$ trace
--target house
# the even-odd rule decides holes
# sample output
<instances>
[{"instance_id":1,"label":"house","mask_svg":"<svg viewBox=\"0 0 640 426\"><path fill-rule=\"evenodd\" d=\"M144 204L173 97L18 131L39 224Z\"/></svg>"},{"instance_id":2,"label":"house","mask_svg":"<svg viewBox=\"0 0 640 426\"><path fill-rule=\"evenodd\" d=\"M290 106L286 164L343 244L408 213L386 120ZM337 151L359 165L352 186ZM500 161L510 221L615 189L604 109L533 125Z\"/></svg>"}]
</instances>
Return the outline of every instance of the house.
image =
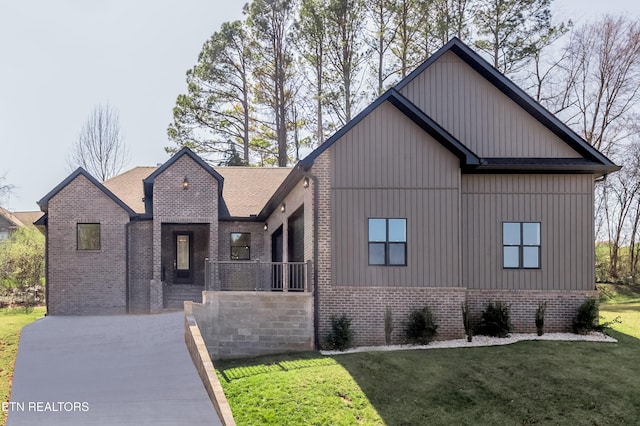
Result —
<instances>
[{"instance_id":1,"label":"house","mask_svg":"<svg viewBox=\"0 0 640 426\"><path fill-rule=\"evenodd\" d=\"M516 331L533 331L536 304L547 300L547 331L567 329L577 306L594 294L594 182L620 168L591 146L458 39L453 39L402 81L389 90L292 169L212 167L186 148L157 168L136 168L103 183L79 168L39 202L47 230L48 308L50 314L112 314L130 312L155 312L180 305L181 300L201 301L202 289L223 295L225 290L264 290L276 297L299 293L311 295L316 344L329 332L331 315L347 314L352 318L356 344L384 343L384 310L389 305L398 323L408 316L411 307L432 306L437 314L441 336L462 336L461 304L467 300L475 317L490 299L509 303ZM254 315L251 306L239 303L245 315ZM401 327L396 326L394 340L400 339ZM269 301L272 311L280 306Z\"/></svg>"},{"instance_id":2,"label":"house","mask_svg":"<svg viewBox=\"0 0 640 426\"><path fill-rule=\"evenodd\" d=\"M30 226L42 216L42 212L37 211L11 212L1 207L0 208L0 242L7 240L12 232L16 229L25 226Z\"/></svg>"}]
</instances>

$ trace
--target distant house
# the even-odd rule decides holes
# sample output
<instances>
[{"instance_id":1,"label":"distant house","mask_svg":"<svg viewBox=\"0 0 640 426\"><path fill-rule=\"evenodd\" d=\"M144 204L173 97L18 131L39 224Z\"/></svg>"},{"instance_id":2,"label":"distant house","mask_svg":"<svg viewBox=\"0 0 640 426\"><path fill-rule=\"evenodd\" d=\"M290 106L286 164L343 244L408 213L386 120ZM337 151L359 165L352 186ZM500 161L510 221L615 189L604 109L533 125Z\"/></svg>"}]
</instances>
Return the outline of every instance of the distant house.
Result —
<instances>
[{"instance_id":1,"label":"distant house","mask_svg":"<svg viewBox=\"0 0 640 426\"><path fill-rule=\"evenodd\" d=\"M0 207L0 242L1 242L9 238L10 234L16 229L25 226L33 226L33 223L42 217L43 213L39 211L16 212L12 212Z\"/></svg>"},{"instance_id":2,"label":"distant house","mask_svg":"<svg viewBox=\"0 0 640 426\"><path fill-rule=\"evenodd\" d=\"M487 300L503 300L511 306L516 331L535 331L533 319L538 301L548 301L547 330L567 329L576 306L594 293L594 180L620 169L459 40L453 39L401 82L384 94L292 169L212 167L187 148L180 151L160 167L138 167L103 183L79 168L39 202L47 232L49 314L108 314L155 311L179 306L182 300L200 300L201 290L313 291L316 331L320 336L329 332L331 315L344 313L352 317L357 344L383 343L384 309L389 305L400 322L412 308L430 304L438 314L441 336L460 336L462 328L460 304L468 300L476 316Z\"/></svg>"}]
</instances>

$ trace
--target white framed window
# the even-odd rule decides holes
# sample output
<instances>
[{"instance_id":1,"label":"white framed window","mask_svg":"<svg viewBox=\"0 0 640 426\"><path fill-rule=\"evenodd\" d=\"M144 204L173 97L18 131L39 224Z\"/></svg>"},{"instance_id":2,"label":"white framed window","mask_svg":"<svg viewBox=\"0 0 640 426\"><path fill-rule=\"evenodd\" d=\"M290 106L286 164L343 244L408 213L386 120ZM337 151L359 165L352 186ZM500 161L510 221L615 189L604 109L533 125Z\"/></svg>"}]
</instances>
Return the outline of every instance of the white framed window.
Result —
<instances>
[{"instance_id":1,"label":"white framed window","mask_svg":"<svg viewBox=\"0 0 640 426\"><path fill-rule=\"evenodd\" d=\"M503 233L502 237L503 241L503 269L539 269L541 266L541 223L537 222L502 222Z\"/></svg>"}]
</instances>

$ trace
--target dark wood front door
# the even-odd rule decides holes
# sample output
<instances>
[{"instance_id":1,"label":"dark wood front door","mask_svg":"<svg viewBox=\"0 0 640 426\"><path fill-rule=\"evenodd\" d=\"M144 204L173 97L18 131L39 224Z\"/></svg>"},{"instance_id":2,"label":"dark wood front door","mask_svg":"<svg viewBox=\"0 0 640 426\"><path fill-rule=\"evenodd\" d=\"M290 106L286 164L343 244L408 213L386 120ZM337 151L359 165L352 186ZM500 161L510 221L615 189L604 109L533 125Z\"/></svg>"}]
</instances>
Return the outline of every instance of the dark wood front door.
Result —
<instances>
[{"instance_id":1,"label":"dark wood front door","mask_svg":"<svg viewBox=\"0 0 640 426\"><path fill-rule=\"evenodd\" d=\"M283 261L283 229L281 225L272 235L271 240L272 244L271 249L271 259L274 263L272 266L272 290L283 290L283 277L282 270L283 266L281 262Z\"/></svg>"}]
</instances>

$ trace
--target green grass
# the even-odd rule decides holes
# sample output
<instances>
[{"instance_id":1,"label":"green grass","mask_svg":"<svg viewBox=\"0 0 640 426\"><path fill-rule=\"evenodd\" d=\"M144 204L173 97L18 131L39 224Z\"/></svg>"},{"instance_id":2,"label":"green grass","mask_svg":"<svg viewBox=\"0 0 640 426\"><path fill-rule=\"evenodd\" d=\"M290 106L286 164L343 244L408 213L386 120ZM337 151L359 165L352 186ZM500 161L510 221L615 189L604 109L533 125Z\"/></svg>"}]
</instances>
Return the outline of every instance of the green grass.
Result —
<instances>
[{"instance_id":1,"label":"green grass","mask_svg":"<svg viewBox=\"0 0 640 426\"><path fill-rule=\"evenodd\" d=\"M45 312L45 307L37 307L28 312L23 308L0 308L0 402L5 402L9 401L15 359L17 354L20 332L23 327L28 324L43 316ZM6 420L6 413L0 414L0 424L4 425Z\"/></svg>"},{"instance_id":2,"label":"green grass","mask_svg":"<svg viewBox=\"0 0 640 426\"><path fill-rule=\"evenodd\" d=\"M325 357L316 353L216 362L220 378L238 425L277 424L327 425L332 424L447 425L546 424L599 425L636 424L640 415L640 295L630 288L612 290L610 301L601 304L601 315L608 320L620 316L622 320L610 333L619 343L605 343L532 341L496 347L365 353Z\"/></svg>"}]
</instances>

